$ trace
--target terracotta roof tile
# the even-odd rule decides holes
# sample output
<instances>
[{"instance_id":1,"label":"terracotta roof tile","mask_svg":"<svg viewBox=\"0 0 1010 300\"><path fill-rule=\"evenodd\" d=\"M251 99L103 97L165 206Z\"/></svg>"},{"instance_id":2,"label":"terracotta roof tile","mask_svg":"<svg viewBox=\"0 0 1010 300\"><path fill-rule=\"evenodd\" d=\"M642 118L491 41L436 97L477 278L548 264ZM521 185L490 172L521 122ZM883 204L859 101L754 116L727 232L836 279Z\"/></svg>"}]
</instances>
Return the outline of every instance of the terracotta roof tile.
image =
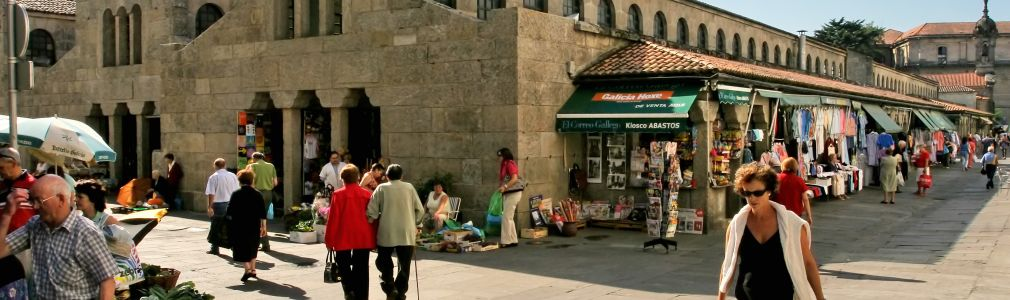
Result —
<instances>
[{"instance_id":1,"label":"terracotta roof tile","mask_svg":"<svg viewBox=\"0 0 1010 300\"><path fill-rule=\"evenodd\" d=\"M969 35L973 34L974 28L976 22L950 22L946 23L925 23L915 27L907 31L894 41L896 42L913 37L939 35ZM1010 21L1003 21L1001 22L997 22L997 28L1000 33L1010 33Z\"/></svg>"},{"instance_id":2,"label":"terracotta roof tile","mask_svg":"<svg viewBox=\"0 0 1010 300\"><path fill-rule=\"evenodd\" d=\"M73 0L20 0L19 2L25 5L28 11L65 15L75 15L77 3Z\"/></svg>"},{"instance_id":3,"label":"terracotta roof tile","mask_svg":"<svg viewBox=\"0 0 1010 300\"><path fill-rule=\"evenodd\" d=\"M884 44L891 45L895 43L903 34L903 32L897 30L891 29L887 29L883 34L881 37L881 42Z\"/></svg>"},{"instance_id":4,"label":"terracotta roof tile","mask_svg":"<svg viewBox=\"0 0 1010 300\"><path fill-rule=\"evenodd\" d=\"M964 72L962 73L932 74L923 74L922 76L932 79L938 82L939 86L944 87L958 87L981 88L985 87L985 77L977 75L973 72Z\"/></svg>"},{"instance_id":5,"label":"terracotta roof tile","mask_svg":"<svg viewBox=\"0 0 1010 300\"><path fill-rule=\"evenodd\" d=\"M978 92L974 89L968 87L962 86L940 86L939 88L939 92L942 93L975 93Z\"/></svg>"},{"instance_id":6,"label":"terracotta roof tile","mask_svg":"<svg viewBox=\"0 0 1010 300\"><path fill-rule=\"evenodd\" d=\"M648 42L634 43L611 54L581 73L580 77L649 76L668 75L710 75L721 73L762 81L787 84L875 98L880 98L920 105L937 106L931 101L890 91L857 85L783 69L768 67L675 49Z\"/></svg>"},{"instance_id":7,"label":"terracotta roof tile","mask_svg":"<svg viewBox=\"0 0 1010 300\"><path fill-rule=\"evenodd\" d=\"M950 112L967 112L984 115L991 115L988 112L965 106L958 104L945 101L937 100L929 100L937 104L943 106L944 110Z\"/></svg>"}]
</instances>

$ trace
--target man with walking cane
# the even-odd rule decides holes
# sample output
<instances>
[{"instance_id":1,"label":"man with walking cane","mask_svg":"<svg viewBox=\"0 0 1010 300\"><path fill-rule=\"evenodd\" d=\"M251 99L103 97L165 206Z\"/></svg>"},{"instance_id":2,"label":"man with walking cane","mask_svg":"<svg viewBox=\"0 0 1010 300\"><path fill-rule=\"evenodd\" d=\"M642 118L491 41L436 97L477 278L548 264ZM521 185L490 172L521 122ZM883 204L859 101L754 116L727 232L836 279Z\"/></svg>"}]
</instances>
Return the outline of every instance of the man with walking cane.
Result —
<instances>
[{"instance_id":1,"label":"man with walking cane","mask_svg":"<svg viewBox=\"0 0 1010 300\"><path fill-rule=\"evenodd\" d=\"M406 292L409 286L410 266L413 255L417 236L421 224L420 220L424 212L424 208L412 184L401 181L404 170L397 163L388 167L386 173L390 181L379 185L373 193L367 208L367 215L370 222L379 222L377 236L378 256L376 260L376 266L380 273L380 286L386 294L388 299L406 299ZM391 255L395 250L398 263L398 271L394 281Z\"/></svg>"}]
</instances>

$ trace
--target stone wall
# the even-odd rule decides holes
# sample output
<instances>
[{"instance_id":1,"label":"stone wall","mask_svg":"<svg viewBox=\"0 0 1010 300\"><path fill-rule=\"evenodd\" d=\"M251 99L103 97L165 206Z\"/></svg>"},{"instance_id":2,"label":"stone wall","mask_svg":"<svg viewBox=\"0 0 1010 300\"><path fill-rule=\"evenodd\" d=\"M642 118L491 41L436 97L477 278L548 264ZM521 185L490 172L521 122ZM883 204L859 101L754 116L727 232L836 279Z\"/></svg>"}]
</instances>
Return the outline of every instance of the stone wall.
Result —
<instances>
[{"instance_id":1,"label":"stone wall","mask_svg":"<svg viewBox=\"0 0 1010 300\"><path fill-rule=\"evenodd\" d=\"M878 63L873 63L872 67L874 79L873 84L880 88L894 91L905 94L931 98L937 98L937 82L914 74L902 72L883 65Z\"/></svg>"}]
</instances>

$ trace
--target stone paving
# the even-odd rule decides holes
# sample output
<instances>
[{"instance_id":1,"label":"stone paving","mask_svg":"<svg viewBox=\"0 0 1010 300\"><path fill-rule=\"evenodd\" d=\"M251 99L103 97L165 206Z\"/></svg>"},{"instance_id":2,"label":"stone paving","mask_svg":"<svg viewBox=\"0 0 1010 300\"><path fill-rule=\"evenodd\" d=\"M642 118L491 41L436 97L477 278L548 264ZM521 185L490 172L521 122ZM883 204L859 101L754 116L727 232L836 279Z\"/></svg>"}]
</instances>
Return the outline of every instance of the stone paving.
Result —
<instances>
[{"instance_id":1,"label":"stone paving","mask_svg":"<svg viewBox=\"0 0 1010 300\"><path fill-rule=\"evenodd\" d=\"M1010 292L1010 229L1010 190L984 190L984 177L975 169L966 173L953 169L934 169L935 186L926 197L916 197L909 189L898 195L896 206L879 204L883 194L878 189L870 187L847 200L816 201L814 205L814 251L820 265L825 293L829 299L1004 299ZM658 250L643 251L640 244L649 239L644 233L587 228L574 238L549 237L546 245L523 244L519 247L480 253L452 254L419 251L417 265L419 287L412 277L409 298L435 299L712 299L715 294L723 247L722 235L678 235L680 249L666 254ZM307 245L288 243L278 224L272 224L272 252L260 253L260 281L240 282L241 267L230 261L230 251L218 256L205 254L208 223L205 214L184 212L170 214L138 247L143 261L183 270L181 281L194 281L199 289L223 299L339 299L343 296L339 284L323 284L321 275L326 252L321 244ZM371 299L383 299L377 280L377 272L371 269Z\"/></svg>"}]
</instances>

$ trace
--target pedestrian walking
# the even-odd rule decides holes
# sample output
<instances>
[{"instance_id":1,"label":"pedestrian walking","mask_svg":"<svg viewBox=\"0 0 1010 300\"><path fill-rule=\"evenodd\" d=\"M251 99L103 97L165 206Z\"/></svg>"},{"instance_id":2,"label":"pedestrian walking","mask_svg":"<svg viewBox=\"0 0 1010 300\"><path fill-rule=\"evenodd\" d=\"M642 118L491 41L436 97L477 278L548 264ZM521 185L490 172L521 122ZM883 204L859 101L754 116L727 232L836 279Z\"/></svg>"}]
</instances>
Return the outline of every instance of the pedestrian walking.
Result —
<instances>
[{"instance_id":1,"label":"pedestrian walking","mask_svg":"<svg viewBox=\"0 0 1010 300\"><path fill-rule=\"evenodd\" d=\"M164 192L165 200L170 210L175 210L182 209L181 204L177 198L184 174L182 166L176 163L176 158L173 153L168 153L164 155L168 172L167 183L167 187Z\"/></svg>"},{"instance_id":2,"label":"pedestrian walking","mask_svg":"<svg viewBox=\"0 0 1010 300\"><path fill-rule=\"evenodd\" d=\"M503 208L500 238L501 248L518 247L518 237L515 222L515 215L517 206L522 196L523 189L514 189L519 183L519 170L513 154L509 148L502 148L497 151L497 156L500 163L499 178L499 187L498 191L502 193L503 199Z\"/></svg>"},{"instance_id":3,"label":"pedestrian walking","mask_svg":"<svg viewBox=\"0 0 1010 300\"><path fill-rule=\"evenodd\" d=\"M273 164L266 161L264 153L258 152L254 152L253 157L253 163L246 167L254 173L255 177L253 187L260 192L263 203L264 209L270 209L274 199L274 194L273 189L279 184L276 175L276 170ZM260 239L261 247L260 251L270 251L270 246L268 237L264 234Z\"/></svg>"},{"instance_id":4,"label":"pedestrian walking","mask_svg":"<svg viewBox=\"0 0 1010 300\"><path fill-rule=\"evenodd\" d=\"M234 261L243 263L244 271L241 281L246 282L250 277L257 278L256 267L257 247L261 239L265 237L267 232L266 223L266 210L262 194L253 187L256 175L253 171L246 169L239 172L237 176L240 186L239 190L235 191L231 196L228 204L226 217L229 221L227 234L232 247Z\"/></svg>"},{"instance_id":5,"label":"pedestrian walking","mask_svg":"<svg viewBox=\"0 0 1010 300\"><path fill-rule=\"evenodd\" d=\"M896 149L896 154L900 155L899 160L899 168L903 178L908 181L908 174L910 163L910 156L908 144L905 140L900 140ZM895 193L902 193L900 185Z\"/></svg>"},{"instance_id":6,"label":"pedestrian walking","mask_svg":"<svg viewBox=\"0 0 1010 300\"><path fill-rule=\"evenodd\" d=\"M355 165L349 164L340 171L340 176L343 182L343 187L337 190L332 194L329 213L327 218L325 243L329 251L335 251L336 261L339 272L342 276L341 282L345 299L354 300L361 299L368 300L369 283L368 260L370 251L376 247L376 233L374 228L369 222L366 212L372 193L358 185L359 171Z\"/></svg>"},{"instance_id":7,"label":"pedestrian walking","mask_svg":"<svg viewBox=\"0 0 1010 300\"><path fill-rule=\"evenodd\" d=\"M377 163L372 163L370 170L363 175L359 185L363 188L371 192L375 190L378 185L385 182L384 174L385 170L383 164Z\"/></svg>"},{"instance_id":8,"label":"pedestrian walking","mask_svg":"<svg viewBox=\"0 0 1010 300\"><path fill-rule=\"evenodd\" d=\"M988 180L986 185L986 189L995 188L993 180L997 169L998 163L998 158L995 153L995 148L991 146L987 150L987 152L982 156L983 173L987 176Z\"/></svg>"},{"instance_id":9,"label":"pedestrian walking","mask_svg":"<svg viewBox=\"0 0 1010 300\"><path fill-rule=\"evenodd\" d=\"M931 164L930 157L930 152L925 145L919 145L916 154L914 154L912 159L913 163L917 170L916 179L920 178L923 174L929 174L929 169ZM917 190L916 195L921 196L925 196L926 192L929 188L917 183ZM907 181L910 178L906 178Z\"/></svg>"},{"instance_id":10,"label":"pedestrian walking","mask_svg":"<svg viewBox=\"0 0 1010 300\"><path fill-rule=\"evenodd\" d=\"M112 255L118 271L116 278L118 285L142 279L140 259L130 232L126 229L119 225L119 221L113 216L105 213L106 205L105 201L106 191L100 182L93 180L83 180L75 185L76 206L83 216L91 220L103 236L109 251ZM77 251L98 251L98 249L80 249Z\"/></svg>"},{"instance_id":11,"label":"pedestrian walking","mask_svg":"<svg viewBox=\"0 0 1010 300\"><path fill-rule=\"evenodd\" d=\"M103 236L96 228L93 222L82 215L73 212L73 201L72 191L63 178L55 175L45 175L37 180L30 191L18 188L7 196L8 205L0 215L0 244L0 258L30 250L32 254L32 299L113 299L115 287L115 276L118 270ZM25 202L29 202L38 210L39 216L31 219L28 223L8 235L6 230L16 215L18 206Z\"/></svg>"},{"instance_id":12,"label":"pedestrian walking","mask_svg":"<svg viewBox=\"0 0 1010 300\"><path fill-rule=\"evenodd\" d=\"M377 243L378 256L375 263L380 273L380 286L386 294L388 299L406 299L406 293L409 287L410 263L414 253L414 247L421 225L420 221L424 212L424 208L412 184L402 181L403 170L399 164L392 164L387 169L386 174L390 181L379 185L372 195L367 207L367 215L371 223L378 222ZM391 256L395 250L397 257L398 271L394 280Z\"/></svg>"},{"instance_id":13,"label":"pedestrian walking","mask_svg":"<svg viewBox=\"0 0 1010 300\"><path fill-rule=\"evenodd\" d=\"M736 276L735 295L739 300L762 299L777 299L824 300L818 268L810 246L812 237L809 226L805 221L782 205L770 201L770 196L777 188L778 178L770 166L760 164L748 164L740 168L735 175L734 190L747 200L747 204L734 216L727 229L723 263L721 269L718 299L725 299Z\"/></svg>"},{"instance_id":14,"label":"pedestrian walking","mask_svg":"<svg viewBox=\"0 0 1010 300\"><path fill-rule=\"evenodd\" d=\"M961 145L959 151L959 156L962 160L962 168L963 172L967 172L967 171L971 166L971 155L972 151L970 144L970 138L966 137L961 137Z\"/></svg>"},{"instance_id":15,"label":"pedestrian walking","mask_svg":"<svg viewBox=\"0 0 1010 300\"><path fill-rule=\"evenodd\" d=\"M774 201L783 205L798 216L805 218L808 223L812 225L812 210L809 199L806 193L807 189L805 181L798 176L798 162L793 158L786 158L782 163L782 172L778 174L779 189L775 196Z\"/></svg>"},{"instance_id":16,"label":"pedestrian walking","mask_svg":"<svg viewBox=\"0 0 1010 300\"><path fill-rule=\"evenodd\" d=\"M345 161L342 161L341 154L337 152L332 152L329 157L329 163L322 167L319 176L323 182L325 187L333 191L342 187L343 185L341 178L340 173L347 164Z\"/></svg>"},{"instance_id":17,"label":"pedestrian walking","mask_svg":"<svg viewBox=\"0 0 1010 300\"><path fill-rule=\"evenodd\" d=\"M1001 153L1000 157L1007 157L1007 152L1009 148L1010 150L1010 134L1004 132L1004 133L1001 134L1000 141Z\"/></svg>"},{"instance_id":18,"label":"pedestrian walking","mask_svg":"<svg viewBox=\"0 0 1010 300\"><path fill-rule=\"evenodd\" d=\"M898 165L899 156L894 154L893 149L885 149L885 156L880 159L881 181L881 186L884 192L884 199L880 204L894 204L895 195L897 190L898 182L898 176L900 172Z\"/></svg>"},{"instance_id":19,"label":"pedestrian walking","mask_svg":"<svg viewBox=\"0 0 1010 300\"><path fill-rule=\"evenodd\" d=\"M224 226L226 221L224 217L228 210L228 204L233 193L241 188L236 175L226 170L226 161L222 158L217 158L213 164L216 170L213 174L210 175L207 181L205 193L208 198L208 205L207 214L211 219L211 224L207 239L211 246L207 254L219 255L219 247L226 241L225 237Z\"/></svg>"}]
</instances>

